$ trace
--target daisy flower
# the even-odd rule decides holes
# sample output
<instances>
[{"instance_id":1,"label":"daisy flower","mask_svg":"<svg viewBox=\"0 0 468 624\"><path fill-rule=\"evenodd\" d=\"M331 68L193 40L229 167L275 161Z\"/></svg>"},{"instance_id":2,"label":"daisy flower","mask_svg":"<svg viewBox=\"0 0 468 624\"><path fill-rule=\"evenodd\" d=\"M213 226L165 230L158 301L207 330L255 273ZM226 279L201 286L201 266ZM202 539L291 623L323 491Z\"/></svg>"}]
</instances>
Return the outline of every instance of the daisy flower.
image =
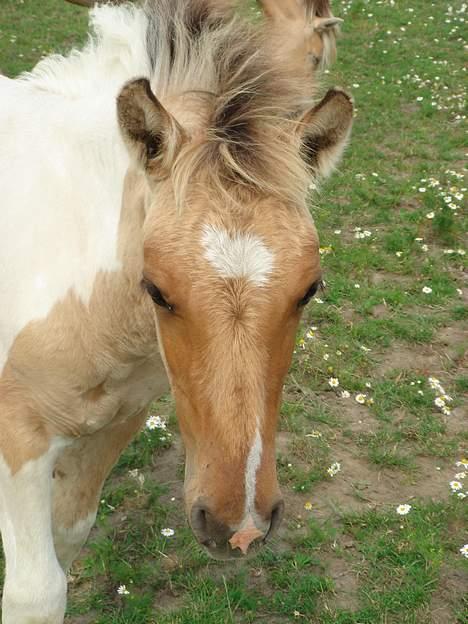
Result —
<instances>
[{"instance_id":1,"label":"daisy flower","mask_svg":"<svg viewBox=\"0 0 468 624\"><path fill-rule=\"evenodd\" d=\"M450 487L453 492L457 492L457 491L462 489L462 483L459 481L454 480L449 483Z\"/></svg>"},{"instance_id":2,"label":"daisy flower","mask_svg":"<svg viewBox=\"0 0 468 624\"><path fill-rule=\"evenodd\" d=\"M162 529L161 530L161 534L165 537L170 537L174 536L175 532L173 529L169 528L164 528Z\"/></svg>"},{"instance_id":3,"label":"daisy flower","mask_svg":"<svg viewBox=\"0 0 468 624\"><path fill-rule=\"evenodd\" d=\"M355 399L357 402L361 404L365 404L367 396L366 394L360 393L356 395Z\"/></svg>"},{"instance_id":4,"label":"daisy flower","mask_svg":"<svg viewBox=\"0 0 468 624\"><path fill-rule=\"evenodd\" d=\"M334 476L341 470L341 466L339 462L334 462L327 470L328 474L332 477Z\"/></svg>"},{"instance_id":5,"label":"daisy flower","mask_svg":"<svg viewBox=\"0 0 468 624\"><path fill-rule=\"evenodd\" d=\"M159 416L155 415L150 415L146 421L146 427L151 430L160 429L165 430L167 426L165 421Z\"/></svg>"},{"instance_id":6,"label":"daisy flower","mask_svg":"<svg viewBox=\"0 0 468 624\"><path fill-rule=\"evenodd\" d=\"M411 505L407 504L400 504L396 509L396 513L399 515L407 515L410 511L412 507Z\"/></svg>"},{"instance_id":7,"label":"daisy flower","mask_svg":"<svg viewBox=\"0 0 468 624\"><path fill-rule=\"evenodd\" d=\"M429 286L425 286L422 288L422 292L425 294L431 294L432 292L432 288L428 287Z\"/></svg>"},{"instance_id":8,"label":"daisy flower","mask_svg":"<svg viewBox=\"0 0 468 624\"><path fill-rule=\"evenodd\" d=\"M129 595L130 593L127 589L125 584L121 584L117 589L117 594L122 595Z\"/></svg>"},{"instance_id":9,"label":"daisy flower","mask_svg":"<svg viewBox=\"0 0 468 624\"><path fill-rule=\"evenodd\" d=\"M460 548L459 551L465 558L468 558L468 544L466 544Z\"/></svg>"},{"instance_id":10,"label":"daisy flower","mask_svg":"<svg viewBox=\"0 0 468 624\"><path fill-rule=\"evenodd\" d=\"M329 386L333 388L337 388L339 385L339 381L337 378L331 377L328 382Z\"/></svg>"}]
</instances>

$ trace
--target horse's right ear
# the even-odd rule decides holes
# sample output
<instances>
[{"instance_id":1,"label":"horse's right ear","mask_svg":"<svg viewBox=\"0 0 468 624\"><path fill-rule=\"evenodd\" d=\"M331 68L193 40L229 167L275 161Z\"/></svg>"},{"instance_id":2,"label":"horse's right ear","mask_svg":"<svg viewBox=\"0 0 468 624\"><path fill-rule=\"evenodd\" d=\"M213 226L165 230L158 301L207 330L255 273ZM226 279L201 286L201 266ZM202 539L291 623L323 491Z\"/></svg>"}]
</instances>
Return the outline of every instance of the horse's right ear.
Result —
<instances>
[{"instance_id":1,"label":"horse's right ear","mask_svg":"<svg viewBox=\"0 0 468 624\"><path fill-rule=\"evenodd\" d=\"M147 79L141 78L126 83L117 98L117 114L120 127L123 137L131 155L150 177L157 179L162 179L168 176L173 163L185 139L185 135L183 129L173 116L167 111L157 99L151 90L150 84Z\"/></svg>"}]
</instances>

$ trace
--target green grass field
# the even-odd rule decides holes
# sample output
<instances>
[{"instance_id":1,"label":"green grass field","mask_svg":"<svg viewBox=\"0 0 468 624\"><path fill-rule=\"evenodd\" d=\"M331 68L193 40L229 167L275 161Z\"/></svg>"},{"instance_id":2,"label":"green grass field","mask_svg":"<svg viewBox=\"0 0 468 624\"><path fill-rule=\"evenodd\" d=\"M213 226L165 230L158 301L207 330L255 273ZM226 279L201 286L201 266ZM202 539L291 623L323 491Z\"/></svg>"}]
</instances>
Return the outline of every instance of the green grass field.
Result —
<instances>
[{"instance_id":1,"label":"green grass field","mask_svg":"<svg viewBox=\"0 0 468 624\"><path fill-rule=\"evenodd\" d=\"M146 429L124 454L105 488L96 528L71 574L68 624L206 624L306 622L316 624L468 624L468 561L459 550L468 542L466 499L468 465L466 440L468 375L467 345L466 224L466 181L463 168L466 85L463 36L466 3L437 0L334 0L334 12L345 19L337 63L324 78L327 85L342 85L354 94L357 110L352 141L339 171L312 197L311 207L320 233L326 288L308 307L299 332L293 365L286 383L278 441L278 468L288 511L278 536L254 558L227 564L211 561L196 545L185 519L182 498L183 463L172 402L169 397L153 405L153 412L168 422L168 429ZM57 0L0 0L0 69L9 76L30 68L45 52L66 50L86 37L86 11ZM412 506L406 515L397 514L398 505ZM160 533L165 527L175 531L171 537Z\"/></svg>"}]
</instances>

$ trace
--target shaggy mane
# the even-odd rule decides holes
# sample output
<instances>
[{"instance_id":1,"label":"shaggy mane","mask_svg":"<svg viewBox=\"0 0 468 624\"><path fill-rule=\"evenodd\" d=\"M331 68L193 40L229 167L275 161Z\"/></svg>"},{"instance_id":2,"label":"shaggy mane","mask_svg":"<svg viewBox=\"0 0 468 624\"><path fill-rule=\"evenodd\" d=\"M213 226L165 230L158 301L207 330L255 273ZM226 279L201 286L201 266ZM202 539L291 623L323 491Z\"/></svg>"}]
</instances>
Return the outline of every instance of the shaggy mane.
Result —
<instances>
[{"instance_id":1,"label":"shaggy mane","mask_svg":"<svg viewBox=\"0 0 468 624\"><path fill-rule=\"evenodd\" d=\"M256 21L244 19L234 12L231 3L205 0L152 0L146 2L144 9L148 19L148 25L146 45L152 68L151 85L157 97L163 101L191 92L200 96L195 100L204 117L203 140L190 142L181 151L173 169L174 186L182 197L189 181L195 178L228 195L249 192L273 195L287 201L302 204L310 175L299 153L298 144L292 137L300 112L311 106L315 88L307 68L297 68L275 54L275 39L266 20ZM328 2L306 0L308 12L320 13Z\"/></svg>"},{"instance_id":2,"label":"shaggy mane","mask_svg":"<svg viewBox=\"0 0 468 624\"><path fill-rule=\"evenodd\" d=\"M233 197L246 193L269 194L302 206L310 175L299 153L299 140L293 137L301 112L312 106L315 93L313 74L305 63L295 63L278 52L284 42L266 19L243 18L235 8L236 0L144 0L142 4L104 4L91 10L91 36L83 51L74 50L67 57L52 55L39 62L33 70L19 78L35 88L83 102L83 107L88 107L97 127L115 105L115 99L124 83L132 78L147 77L156 96L184 126L184 115L176 105L185 97L188 114L199 117L199 126L191 140L181 149L171 172L180 206L190 181L201 181L209 190ZM309 16L322 16L329 11L329 0L302 0ZM331 29L322 35L326 55L335 48L335 32Z\"/></svg>"}]
</instances>

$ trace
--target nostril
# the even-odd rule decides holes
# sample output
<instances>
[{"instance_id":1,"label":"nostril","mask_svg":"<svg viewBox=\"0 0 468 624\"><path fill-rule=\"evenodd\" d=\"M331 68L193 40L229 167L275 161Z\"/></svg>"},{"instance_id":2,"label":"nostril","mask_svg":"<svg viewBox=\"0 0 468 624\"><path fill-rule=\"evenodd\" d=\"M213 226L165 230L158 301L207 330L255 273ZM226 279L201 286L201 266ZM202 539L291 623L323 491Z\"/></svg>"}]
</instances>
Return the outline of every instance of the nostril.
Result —
<instances>
[{"instance_id":1,"label":"nostril","mask_svg":"<svg viewBox=\"0 0 468 624\"><path fill-rule=\"evenodd\" d=\"M270 521L270 525L269 529L265 538L268 537L277 530L281 523L283 518L285 506L283 500L281 500L276 503L272 509L271 514Z\"/></svg>"},{"instance_id":2,"label":"nostril","mask_svg":"<svg viewBox=\"0 0 468 624\"><path fill-rule=\"evenodd\" d=\"M192 509L190 520L193 531L202 539L206 537L207 533L207 527L208 521L207 517L208 511L204 506L199 504L195 504Z\"/></svg>"}]
</instances>

